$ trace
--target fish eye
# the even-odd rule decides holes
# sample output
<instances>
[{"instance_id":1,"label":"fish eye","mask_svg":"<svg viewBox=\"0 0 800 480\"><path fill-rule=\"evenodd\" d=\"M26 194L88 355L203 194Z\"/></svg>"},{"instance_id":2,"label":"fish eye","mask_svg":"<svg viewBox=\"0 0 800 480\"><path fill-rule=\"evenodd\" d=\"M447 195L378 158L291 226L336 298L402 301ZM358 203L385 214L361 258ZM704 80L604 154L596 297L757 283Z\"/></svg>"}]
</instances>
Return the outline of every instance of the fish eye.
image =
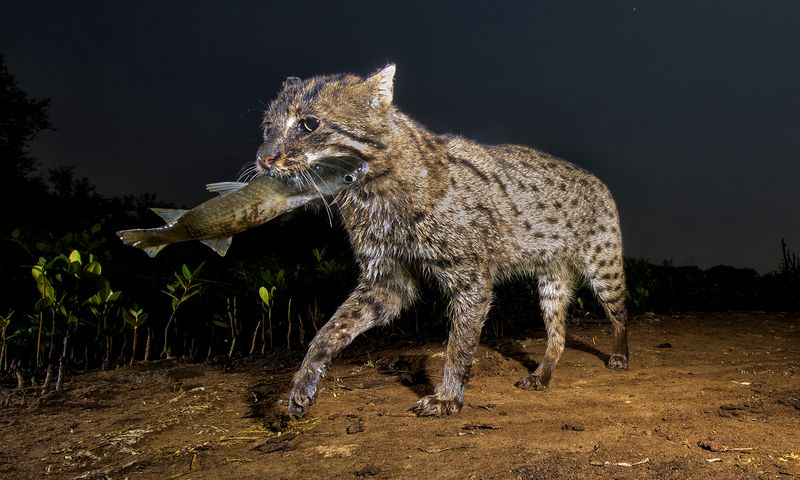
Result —
<instances>
[{"instance_id":1,"label":"fish eye","mask_svg":"<svg viewBox=\"0 0 800 480\"><path fill-rule=\"evenodd\" d=\"M316 130L319 126L320 122L316 117L311 117L311 116L300 120L298 123L300 127L308 132L312 132Z\"/></svg>"},{"instance_id":2,"label":"fish eye","mask_svg":"<svg viewBox=\"0 0 800 480\"><path fill-rule=\"evenodd\" d=\"M352 183L355 181L355 177L353 175L349 174L348 174L344 176L344 179L345 183Z\"/></svg>"}]
</instances>

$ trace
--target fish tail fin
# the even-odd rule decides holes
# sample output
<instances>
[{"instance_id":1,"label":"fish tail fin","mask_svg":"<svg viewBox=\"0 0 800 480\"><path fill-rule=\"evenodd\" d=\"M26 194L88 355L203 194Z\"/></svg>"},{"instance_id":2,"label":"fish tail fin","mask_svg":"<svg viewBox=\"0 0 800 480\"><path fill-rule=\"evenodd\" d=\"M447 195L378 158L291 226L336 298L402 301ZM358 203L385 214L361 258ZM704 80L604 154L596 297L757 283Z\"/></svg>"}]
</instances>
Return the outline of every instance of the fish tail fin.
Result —
<instances>
[{"instance_id":1,"label":"fish tail fin","mask_svg":"<svg viewBox=\"0 0 800 480\"><path fill-rule=\"evenodd\" d=\"M226 238L210 239L204 240L200 240L201 242L209 247L215 252L221 256L225 256L229 247L230 247L232 241L232 237L224 237Z\"/></svg>"},{"instance_id":2,"label":"fish tail fin","mask_svg":"<svg viewBox=\"0 0 800 480\"><path fill-rule=\"evenodd\" d=\"M133 246L144 250L150 257L154 257L167 245L150 230L144 229L136 229L132 230L125 230L117 232L117 235L125 245Z\"/></svg>"},{"instance_id":3,"label":"fish tail fin","mask_svg":"<svg viewBox=\"0 0 800 480\"><path fill-rule=\"evenodd\" d=\"M164 237L155 232L159 229L133 229L116 232L124 244L142 249L151 257L155 257L170 241L165 241ZM186 210L177 209L155 208L150 209L169 224L174 222L184 214Z\"/></svg>"}]
</instances>

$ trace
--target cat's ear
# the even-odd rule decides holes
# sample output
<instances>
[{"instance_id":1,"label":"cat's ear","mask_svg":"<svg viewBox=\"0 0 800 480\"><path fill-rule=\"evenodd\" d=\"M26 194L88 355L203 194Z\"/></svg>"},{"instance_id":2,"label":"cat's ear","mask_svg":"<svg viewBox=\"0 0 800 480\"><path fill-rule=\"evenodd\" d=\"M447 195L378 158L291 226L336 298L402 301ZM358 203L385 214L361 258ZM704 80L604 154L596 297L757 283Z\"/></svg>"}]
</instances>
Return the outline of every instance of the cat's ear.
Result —
<instances>
[{"instance_id":1,"label":"cat's ear","mask_svg":"<svg viewBox=\"0 0 800 480\"><path fill-rule=\"evenodd\" d=\"M372 107L384 107L392 104L393 94L393 82L396 68L394 64L391 64L369 77L367 81L373 88L373 96L371 102Z\"/></svg>"},{"instance_id":2,"label":"cat's ear","mask_svg":"<svg viewBox=\"0 0 800 480\"><path fill-rule=\"evenodd\" d=\"M302 81L299 77L293 76L291 76L286 78L282 85L282 88L285 88L291 85L295 85L303 82Z\"/></svg>"}]
</instances>

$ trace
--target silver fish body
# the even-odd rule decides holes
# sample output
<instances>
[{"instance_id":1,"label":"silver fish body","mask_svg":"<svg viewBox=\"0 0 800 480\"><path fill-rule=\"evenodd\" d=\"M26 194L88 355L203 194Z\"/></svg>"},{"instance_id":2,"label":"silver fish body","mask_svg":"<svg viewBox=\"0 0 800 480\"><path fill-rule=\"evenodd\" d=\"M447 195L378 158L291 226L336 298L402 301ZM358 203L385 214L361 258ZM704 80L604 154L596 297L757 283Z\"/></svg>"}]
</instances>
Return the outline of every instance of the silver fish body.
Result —
<instances>
[{"instance_id":1,"label":"silver fish body","mask_svg":"<svg viewBox=\"0 0 800 480\"><path fill-rule=\"evenodd\" d=\"M207 201L190 210L152 209L168 223L159 228L124 230L116 233L124 243L142 249L152 258L168 244L198 239L223 257L231 243L231 236L259 225L322 196L333 195L362 177L368 172L368 163L362 160L348 157L329 158L312 166L305 177L294 176L282 178L260 176L248 183L225 182L206 185L209 191L220 193L220 196Z\"/></svg>"}]
</instances>

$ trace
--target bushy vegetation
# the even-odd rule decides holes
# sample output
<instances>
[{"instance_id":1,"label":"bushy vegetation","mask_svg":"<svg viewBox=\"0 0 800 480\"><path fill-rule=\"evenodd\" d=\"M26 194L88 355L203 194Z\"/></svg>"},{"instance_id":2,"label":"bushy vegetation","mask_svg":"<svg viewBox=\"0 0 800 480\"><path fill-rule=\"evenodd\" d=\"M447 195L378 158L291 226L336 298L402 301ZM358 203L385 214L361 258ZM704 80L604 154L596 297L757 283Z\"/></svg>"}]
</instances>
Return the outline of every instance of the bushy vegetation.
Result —
<instances>
[{"instance_id":1,"label":"bushy vegetation","mask_svg":"<svg viewBox=\"0 0 800 480\"><path fill-rule=\"evenodd\" d=\"M77 369L108 368L142 361L178 357L194 360L209 360L219 356L264 355L305 345L355 283L355 271L345 245L332 247L324 240L292 241L291 230L328 229L325 218L312 212L300 212L284 226L267 226L239 237L224 259L198 243L171 247L152 260L139 250L121 245L112 234L118 227L98 223L86 231L48 237L31 226L14 230L1 237L4 268L11 274L0 280L0 287L6 293L0 303L2 335L1 369L34 372L61 371L65 364ZM343 232L331 232L330 238L344 237ZM328 253L329 249L342 253L337 258ZM317 247L301 245L314 241ZM269 243L269 249L258 246Z\"/></svg>"},{"instance_id":2,"label":"bushy vegetation","mask_svg":"<svg viewBox=\"0 0 800 480\"><path fill-rule=\"evenodd\" d=\"M5 188L0 190L4 218L0 225L0 372L7 380L46 391L60 388L68 370L118 367L167 357L201 361L246 356L265 356L302 349L354 286L357 274L343 230L329 226L326 217L311 210L295 212L238 236L224 259L197 242L171 246L153 260L137 249L123 246L113 233L119 229L160 225L161 221L147 208L168 206L152 195L109 198L99 195L88 179L76 177L72 168L61 167L42 174L28 152L29 142L41 131L50 127L46 112L47 102L29 99L16 85L0 58L0 164ZM631 312L698 310L797 310L800 303L800 270L796 256L784 245L784 256L778 271L761 276L752 270L720 266L705 270L629 259L626 265ZM485 334L498 336L531 328L539 314L533 281L500 285ZM435 290L425 290L412 310L392 326L390 332L441 335L447 327L446 306ZM602 316L601 310L585 285L576 284L576 300L572 316Z\"/></svg>"}]
</instances>

